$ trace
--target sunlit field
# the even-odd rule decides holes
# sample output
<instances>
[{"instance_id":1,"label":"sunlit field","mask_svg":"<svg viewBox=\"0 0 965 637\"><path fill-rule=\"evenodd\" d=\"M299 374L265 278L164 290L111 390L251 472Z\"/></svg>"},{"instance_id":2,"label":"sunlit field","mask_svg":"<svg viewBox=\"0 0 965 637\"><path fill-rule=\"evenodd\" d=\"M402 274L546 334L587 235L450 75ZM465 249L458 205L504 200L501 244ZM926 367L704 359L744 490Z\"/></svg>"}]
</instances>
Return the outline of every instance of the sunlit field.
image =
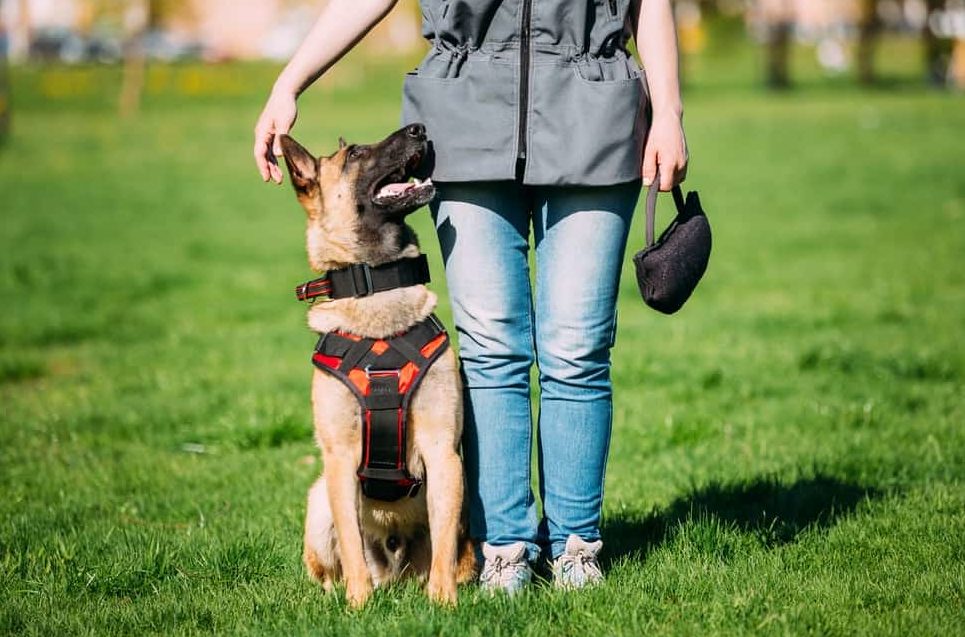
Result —
<instances>
[{"instance_id":1,"label":"sunlit field","mask_svg":"<svg viewBox=\"0 0 965 637\"><path fill-rule=\"evenodd\" d=\"M13 132L0 151L0 632L25 635L193 633L370 635L965 634L965 352L961 346L965 321L965 103L961 97L929 90L916 80L917 49L893 42L886 47L880 89L860 90L846 77L823 77L800 51L795 90L774 95L759 88L757 52L746 45L714 48L687 64L686 121L693 159L687 186L700 190L716 239L708 275L681 314L665 318L642 305L627 260L614 356L615 417L604 512L606 585L575 594L538 586L513 600L487 597L466 586L456 610L434 608L415 584L377 591L369 606L356 613L309 581L300 562L304 494L321 468L311 436L308 392L312 338L291 288L311 276L303 253L303 214L289 189L262 185L251 160L251 129L277 67L259 65L152 67L148 73L142 110L130 119L117 119L118 68L19 68L13 72ZM401 77L414 61L350 59L303 99L296 137L319 154L335 150L337 137L373 142L397 127ZM425 211L411 217L431 262L443 320L451 326L438 247ZM642 213L633 224L632 248L643 247Z\"/></svg>"}]
</instances>

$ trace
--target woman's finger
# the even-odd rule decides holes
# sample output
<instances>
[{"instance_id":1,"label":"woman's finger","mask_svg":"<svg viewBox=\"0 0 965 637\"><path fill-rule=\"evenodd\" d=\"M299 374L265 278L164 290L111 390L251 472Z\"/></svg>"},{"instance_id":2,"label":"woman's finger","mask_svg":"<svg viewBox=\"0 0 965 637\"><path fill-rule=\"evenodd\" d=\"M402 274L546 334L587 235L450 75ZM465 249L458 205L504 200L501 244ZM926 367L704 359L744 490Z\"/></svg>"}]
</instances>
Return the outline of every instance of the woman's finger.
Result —
<instances>
[{"instance_id":1,"label":"woman's finger","mask_svg":"<svg viewBox=\"0 0 965 637\"><path fill-rule=\"evenodd\" d=\"M281 157L283 154L280 142L280 136L289 133L289 127L285 126L276 126L276 133L274 136L272 146L272 153L274 157Z\"/></svg>"},{"instance_id":2,"label":"woman's finger","mask_svg":"<svg viewBox=\"0 0 965 637\"><path fill-rule=\"evenodd\" d=\"M263 123L259 121L258 125L255 129L255 162L263 180L268 181L272 176L271 167L271 163L273 159L271 152L272 141L275 136L273 132L274 126L271 122Z\"/></svg>"},{"instance_id":3,"label":"woman's finger","mask_svg":"<svg viewBox=\"0 0 965 637\"><path fill-rule=\"evenodd\" d=\"M671 190L675 184L676 172L671 166L666 169L661 171L660 180L660 190L664 192Z\"/></svg>"},{"instance_id":4,"label":"woman's finger","mask_svg":"<svg viewBox=\"0 0 965 637\"><path fill-rule=\"evenodd\" d=\"M272 178L277 184L281 184L283 180L283 173L280 168L278 164L277 159L274 155L270 155L268 159L268 165Z\"/></svg>"},{"instance_id":5,"label":"woman's finger","mask_svg":"<svg viewBox=\"0 0 965 637\"><path fill-rule=\"evenodd\" d=\"M267 167L267 163L263 161L260 152L260 144L256 142L253 153L257 169L263 181L268 181L269 175Z\"/></svg>"},{"instance_id":6,"label":"woman's finger","mask_svg":"<svg viewBox=\"0 0 965 637\"><path fill-rule=\"evenodd\" d=\"M270 140L270 133L256 129L253 153L256 165L263 180L267 182L270 177L268 155Z\"/></svg>"},{"instance_id":7,"label":"woman's finger","mask_svg":"<svg viewBox=\"0 0 965 637\"><path fill-rule=\"evenodd\" d=\"M643 184L648 187L653 183L657 168L657 155L655 150L648 148L644 154L642 173L643 173Z\"/></svg>"}]
</instances>

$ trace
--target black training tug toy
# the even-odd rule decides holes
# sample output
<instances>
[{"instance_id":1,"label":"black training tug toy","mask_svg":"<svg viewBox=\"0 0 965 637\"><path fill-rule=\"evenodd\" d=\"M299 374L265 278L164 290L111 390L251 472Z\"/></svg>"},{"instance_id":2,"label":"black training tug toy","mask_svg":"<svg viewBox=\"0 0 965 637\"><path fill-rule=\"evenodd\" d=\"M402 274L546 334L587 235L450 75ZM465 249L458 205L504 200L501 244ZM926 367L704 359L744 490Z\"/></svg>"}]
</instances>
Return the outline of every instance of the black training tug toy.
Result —
<instances>
[{"instance_id":1,"label":"black training tug toy","mask_svg":"<svg viewBox=\"0 0 965 637\"><path fill-rule=\"evenodd\" d=\"M639 290L647 305L665 314L672 314L679 310L691 295L706 270L712 246L712 238L709 222L701 207L698 192L689 192L685 200L679 185L673 188L672 193L678 215L655 243L654 231L657 196L659 192L660 175L658 171L648 191L646 205L646 247L633 256Z\"/></svg>"}]
</instances>

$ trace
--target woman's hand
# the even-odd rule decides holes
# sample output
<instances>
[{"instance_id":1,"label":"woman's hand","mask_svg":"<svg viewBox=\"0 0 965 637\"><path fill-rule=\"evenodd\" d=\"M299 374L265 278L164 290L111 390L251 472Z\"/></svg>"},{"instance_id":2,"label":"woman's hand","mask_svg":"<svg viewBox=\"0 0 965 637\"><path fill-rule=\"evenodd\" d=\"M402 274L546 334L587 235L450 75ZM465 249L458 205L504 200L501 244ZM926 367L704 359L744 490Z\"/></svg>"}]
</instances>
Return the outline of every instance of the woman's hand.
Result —
<instances>
[{"instance_id":1,"label":"woman's hand","mask_svg":"<svg viewBox=\"0 0 965 637\"><path fill-rule=\"evenodd\" d=\"M668 191L685 180L689 158L682 122L679 116L669 114L664 116L656 115L653 121L645 145L643 163L643 184L648 187L653 181L659 165L660 171L660 191Z\"/></svg>"},{"instance_id":2,"label":"woman's hand","mask_svg":"<svg viewBox=\"0 0 965 637\"><path fill-rule=\"evenodd\" d=\"M683 108L680 95L677 42L671 0L631 0L631 19L635 26L634 37L644 62L650 98L654 116L645 146L642 169L644 184L648 186L652 183L659 165L661 191L668 191L685 179L689 157L682 122Z\"/></svg>"},{"instance_id":3,"label":"woman's hand","mask_svg":"<svg viewBox=\"0 0 965 637\"><path fill-rule=\"evenodd\" d=\"M288 133L294 124L297 116L296 97L349 50L377 23L391 10L398 0L329 0L325 5L310 32L280 75L255 127L254 157L263 180L281 183L284 176L275 157L282 155L278 136Z\"/></svg>"},{"instance_id":4,"label":"woman's hand","mask_svg":"<svg viewBox=\"0 0 965 637\"><path fill-rule=\"evenodd\" d=\"M278 136L288 133L296 121L297 115L296 98L294 92L275 89L271 94L256 124L254 132L254 155L257 166L262 178L266 182L271 180L278 184L282 183L283 175L276 158L282 154Z\"/></svg>"}]
</instances>

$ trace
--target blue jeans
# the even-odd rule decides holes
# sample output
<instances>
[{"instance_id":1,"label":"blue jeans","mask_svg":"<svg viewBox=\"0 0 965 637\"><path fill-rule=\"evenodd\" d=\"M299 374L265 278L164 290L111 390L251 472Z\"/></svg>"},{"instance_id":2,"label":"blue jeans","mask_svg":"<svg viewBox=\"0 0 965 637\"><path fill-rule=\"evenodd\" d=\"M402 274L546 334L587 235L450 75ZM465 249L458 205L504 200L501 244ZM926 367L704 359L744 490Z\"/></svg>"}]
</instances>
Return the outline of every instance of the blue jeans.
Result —
<instances>
[{"instance_id":1,"label":"blue jeans","mask_svg":"<svg viewBox=\"0 0 965 637\"><path fill-rule=\"evenodd\" d=\"M459 345L465 390L464 456L472 538L495 545L525 541L531 561L536 559L542 546L549 546L554 558L561 554L570 533L592 542L599 538L604 476L612 422L610 351L615 337L617 292L630 222L640 189L640 181L601 187L537 187L508 182L437 183L438 195L431 208L443 254ZM531 484L532 423L530 397L530 369L537 362L540 387L537 450L543 518L539 521ZM535 286L531 286L529 231L531 221L535 248Z\"/></svg>"}]
</instances>

